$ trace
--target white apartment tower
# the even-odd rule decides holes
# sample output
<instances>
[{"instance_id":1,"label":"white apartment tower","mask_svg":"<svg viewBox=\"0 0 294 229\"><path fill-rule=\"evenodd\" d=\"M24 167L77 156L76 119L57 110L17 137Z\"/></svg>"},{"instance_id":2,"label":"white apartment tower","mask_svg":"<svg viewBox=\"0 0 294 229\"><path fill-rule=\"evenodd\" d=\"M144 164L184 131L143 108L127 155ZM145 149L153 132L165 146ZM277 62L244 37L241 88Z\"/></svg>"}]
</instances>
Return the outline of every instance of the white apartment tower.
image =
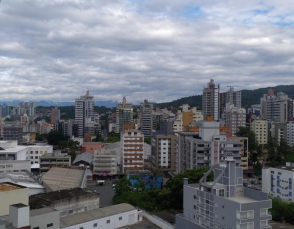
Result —
<instances>
[{"instance_id":1,"label":"white apartment tower","mask_svg":"<svg viewBox=\"0 0 294 229\"><path fill-rule=\"evenodd\" d=\"M220 107L219 105L220 95L219 97L220 91L220 86L219 84L215 84L213 79L211 79L206 88L203 89L203 96L202 100L203 100L202 104L203 108L203 114L205 119L208 116L212 116L214 121L220 120L219 119L219 111Z\"/></svg>"},{"instance_id":2,"label":"white apartment tower","mask_svg":"<svg viewBox=\"0 0 294 229\"><path fill-rule=\"evenodd\" d=\"M81 96L80 98L75 100L75 120L78 125L78 136L75 137L79 137L83 138L85 133L85 129L87 121L88 120L94 121L94 96L90 96L89 93L89 91L88 90L85 96Z\"/></svg>"}]
</instances>

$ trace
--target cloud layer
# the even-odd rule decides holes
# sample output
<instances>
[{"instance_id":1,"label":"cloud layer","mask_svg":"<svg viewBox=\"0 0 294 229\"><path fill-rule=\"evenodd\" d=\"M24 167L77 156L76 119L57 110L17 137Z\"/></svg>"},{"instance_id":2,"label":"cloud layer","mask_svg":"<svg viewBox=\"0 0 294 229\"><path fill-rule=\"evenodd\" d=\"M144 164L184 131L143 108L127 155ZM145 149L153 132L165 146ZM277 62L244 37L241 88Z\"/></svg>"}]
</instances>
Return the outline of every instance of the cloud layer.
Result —
<instances>
[{"instance_id":1,"label":"cloud layer","mask_svg":"<svg viewBox=\"0 0 294 229\"><path fill-rule=\"evenodd\" d=\"M201 0L197 1L187 0L176 1L164 0L114 0L110 1L80 0L3 0L0 4L0 76L2 88L0 92L1 100L37 100L72 101L89 90L97 101L111 100L120 101L124 95L128 100L136 103L147 99L151 101L162 102L196 94L201 94L203 86L212 78L221 85L222 92L227 90L227 85L234 85L236 89L250 89L281 84L294 84L294 6L290 0L268 0L264 2L253 0L242 1L224 0Z\"/></svg>"}]
</instances>

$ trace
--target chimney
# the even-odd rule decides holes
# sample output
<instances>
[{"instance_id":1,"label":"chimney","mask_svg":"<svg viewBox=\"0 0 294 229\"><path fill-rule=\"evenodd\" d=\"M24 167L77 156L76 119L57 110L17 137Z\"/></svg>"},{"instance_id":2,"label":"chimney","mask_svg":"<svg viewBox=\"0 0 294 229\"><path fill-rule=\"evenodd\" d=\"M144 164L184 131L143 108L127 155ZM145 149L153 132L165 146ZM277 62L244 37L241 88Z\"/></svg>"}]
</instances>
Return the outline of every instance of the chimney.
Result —
<instances>
[{"instance_id":1,"label":"chimney","mask_svg":"<svg viewBox=\"0 0 294 229\"><path fill-rule=\"evenodd\" d=\"M25 205L20 203L18 204L10 205L9 208L9 222L13 224L11 225L15 228L21 228L30 226L30 210L28 205Z\"/></svg>"},{"instance_id":2,"label":"chimney","mask_svg":"<svg viewBox=\"0 0 294 229\"><path fill-rule=\"evenodd\" d=\"M183 181L184 179L183 183L184 185L188 185L188 178L184 178Z\"/></svg>"}]
</instances>

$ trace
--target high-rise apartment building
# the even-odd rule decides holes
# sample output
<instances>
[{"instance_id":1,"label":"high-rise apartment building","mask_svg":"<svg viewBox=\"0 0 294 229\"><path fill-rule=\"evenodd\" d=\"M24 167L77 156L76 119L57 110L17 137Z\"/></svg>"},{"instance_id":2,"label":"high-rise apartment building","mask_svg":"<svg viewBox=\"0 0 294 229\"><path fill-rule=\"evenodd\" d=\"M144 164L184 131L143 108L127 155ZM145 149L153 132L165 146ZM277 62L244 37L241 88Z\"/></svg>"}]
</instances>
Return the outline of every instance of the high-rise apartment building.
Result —
<instances>
[{"instance_id":1,"label":"high-rise apartment building","mask_svg":"<svg viewBox=\"0 0 294 229\"><path fill-rule=\"evenodd\" d=\"M10 106L4 104L1 108L2 114L2 118L6 117L10 115Z\"/></svg>"},{"instance_id":2,"label":"high-rise apartment building","mask_svg":"<svg viewBox=\"0 0 294 229\"><path fill-rule=\"evenodd\" d=\"M144 136L140 130L136 130L132 129L130 130L126 130L122 131L121 136L121 142L122 148L121 146L122 151L121 156L121 162L122 172L128 173L126 172L130 171L139 170L143 170L144 166L144 162L143 158L144 154Z\"/></svg>"},{"instance_id":3,"label":"high-rise apartment building","mask_svg":"<svg viewBox=\"0 0 294 229\"><path fill-rule=\"evenodd\" d=\"M241 108L241 91L234 91L234 88L232 87L230 87L230 90L222 93L222 104L221 102L222 108L222 112L224 112L227 103L231 103L232 104L236 107Z\"/></svg>"},{"instance_id":4,"label":"high-rise apartment building","mask_svg":"<svg viewBox=\"0 0 294 229\"><path fill-rule=\"evenodd\" d=\"M176 150L177 136L171 134L172 130L172 123L165 122L161 127L160 130L155 131L155 129L152 133L151 150L151 157L152 163L154 167L160 168L163 170L175 171L176 169Z\"/></svg>"},{"instance_id":5,"label":"high-rise apartment building","mask_svg":"<svg viewBox=\"0 0 294 229\"><path fill-rule=\"evenodd\" d=\"M176 166L177 172L180 172L191 169L196 169L203 166L208 167L213 165L217 163L224 162L228 158L232 158L236 160L240 165L241 161L240 153L241 149L241 145L240 141L236 141L226 140L226 133L220 133L220 129L219 122L213 121L214 122L202 121L197 122L199 127L199 131L195 132L179 132L178 135Z\"/></svg>"},{"instance_id":6,"label":"high-rise apartment building","mask_svg":"<svg viewBox=\"0 0 294 229\"><path fill-rule=\"evenodd\" d=\"M51 110L51 123L57 123L60 119L60 110L56 107L52 109Z\"/></svg>"},{"instance_id":7,"label":"high-rise apartment building","mask_svg":"<svg viewBox=\"0 0 294 229\"><path fill-rule=\"evenodd\" d=\"M257 120L253 120L250 125L250 129L255 133L256 141L258 141L259 144L267 144L268 138L268 122L266 120L256 119Z\"/></svg>"},{"instance_id":8,"label":"high-rise apartment building","mask_svg":"<svg viewBox=\"0 0 294 229\"><path fill-rule=\"evenodd\" d=\"M124 123L125 124L133 124L133 110L132 103L128 103L127 104L126 99L124 96L122 104L121 102L117 104L116 113L116 131L117 133L121 133L123 130Z\"/></svg>"},{"instance_id":9,"label":"high-rise apartment building","mask_svg":"<svg viewBox=\"0 0 294 229\"><path fill-rule=\"evenodd\" d=\"M219 120L219 112L220 108L219 104L220 100L220 86L219 84L215 84L213 79L211 79L209 83L206 85L208 86L203 89L203 94L202 101L203 99L202 106L204 118L209 117L207 116L212 116L213 120L215 121Z\"/></svg>"},{"instance_id":10,"label":"high-rise apartment building","mask_svg":"<svg viewBox=\"0 0 294 229\"><path fill-rule=\"evenodd\" d=\"M87 126L87 122L90 121L94 121L94 98L92 95L91 97L88 90L85 96L81 96L80 98L75 100L75 120L78 125L78 136L75 137L79 137L83 138L85 133L85 129Z\"/></svg>"},{"instance_id":11,"label":"high-rise apartment building","mask_svg":"<svg viewBox=\"0 0 294 229\"><path fill-rule=\"evenodd\" d=\"M140 125L142 133L145 137L150 137L152 133L153 125L153 104L150 103L146 100L145 99L143 103L141 103L140 110L141 116Z\"/></svg>"},{"instance_id":12,"label":"high-rise apartment building","mask_svg":"<svg viewBox=\"0 0 294 229\"><path fill-rule=\"evenodd\" d=\"M225 126L229 126L230 128L230 130L233 136L235 136L236 132L238 132L238 127L245 127L246 125L246 110L243 108L237 107L233 104L231 103L227 103L223 115L224 113L224 116Z\"/></svg>"},{"instance_id":13,"label":"high-rise apartment building","mask_svg":"<svg viewBox=\"0 0 294 229\"><path fill-rule=\"evenodd\" d=\"M199 184L188 184L188 179L184 177L183 200L183 214L176 215L176 228L185 229L193 228L194 229L222 229L226 228L235 229L251 229L255 228L270 229L271 227L268 221L272 219L272 216L270 215L268 210L272 207L272 201L268 198L268 194L260 191L245 187L243 187L243 174L242 169L234 159L226 159L225 165L217 164L211 167L209 171L205 174L199 182ZM207 177L212 170L214 170L214 179L211 183L207 181Z\"/></svg>"},{"instance_id":14,"label":"high-rise apartment building","mask_svg":"<svg viewBox=\"0 0 294 229\"><path fill-rule=\"evenodd\" d=\"M23 129L22 127L12 126L6 126L4 127L3 128L3 140L17 140L18 145L23 145Z\"/></svg>"}]
</instances>

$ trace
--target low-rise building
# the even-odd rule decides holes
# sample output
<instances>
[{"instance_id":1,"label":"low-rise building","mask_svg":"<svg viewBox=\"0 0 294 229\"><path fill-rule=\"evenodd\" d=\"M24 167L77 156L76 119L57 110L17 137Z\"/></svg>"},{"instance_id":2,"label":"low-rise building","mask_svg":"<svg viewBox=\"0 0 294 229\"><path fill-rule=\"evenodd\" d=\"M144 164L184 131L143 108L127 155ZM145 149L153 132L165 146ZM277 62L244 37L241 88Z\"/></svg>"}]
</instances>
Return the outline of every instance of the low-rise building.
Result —
<instances>
[{"instance_id":1,"label":"low-rise building","mask_svg":"<svg viewBox=\"0 0 294 229\"><path fill-rule=\"evenodd\" d=\"M42 176L43 185L45 186L47 192L55 191L74 188L86 188L87 186L87 171L85 167L52 167L51 169Z\"/></svg>"},{"instance_id":2,"label":"low-rise building","mask_svg":"<svg viewBox=\"0 0 294 229\"><path fill-rule=\"evenodd\" d=\"M16 161L8 160L0 160L0 173L3 172L14 172L29 171L30 173L31 169L31 162L28 160L14 160Z\"/></svg>"},{"instance_id":3,"label":"low-rise building","mask_svg":"<svg viewBox=\"0 0 294 229\"><path fill-rule=\"evenodd\" d=\"M176 228L184 229L188 229L192 228L199 229L207 228L211 229L220 228L234 228L238 229L249 228L257 228L270 229L271 227L268 222L272 218L268 211L272 206L272 202L268 197L267 193L252 189L243 187L243 174L242 169L234 159L227 159L225 165L217 164L210 168L210 170L206 173L204 175L198 184L188 184L188 179L184 178L183 201L183 214L176 215ZM211 183L206 181L208 175L214 168L214 179Z\"/></svg>"},{"instance_id":4,"label":"low-rise building","mask_svg":"<svg viewBox=\"0 0 294 229\"><path fill-rule=\"evenodd\" d=\"M294 179L294 163L290 162L286 162L286 165L273 168L272 167L268 168L263 168L262 171L262 191L274 197L278 197L286 201L294 202L294 197L293 199L294 192L293 183L292 183Z\"/></svg>"},{"instance_id":5,"label":"low-rise building","mask_svg":"<svg viewBox=\"0 0 294 229\"><path fill-rule=\"evenodd\" d=\"M46 154L40 157L40 173L46 173L50 168L55 167L67 166L71 166L71 156L69 155L56 154L58 155L53 154Z\"/></svg>"},{"instance_id":6,"label":"low-rise building","mask_svg":"<svg viewBox=\"0 0 294 229\"><path fill-rule=\"evenodd\" d=\"M73 162L73 165L77 166L81 166L90 167L92 163L93 159L93 154L91 154L87 152L83 153L78 155L77 156Z\"/></svg>"},{"instance_id":7,"label":"low-rise building","mask_svg":"<svg viewBox=\"0 0 294 229\"><path fill-rule=\"evenodd\" d=\"M101 228L105 228L112 229L125 227L136 223L142 220L142 212L129 204L123 203L124 204L113 205L109 207L105 207L100 209L92 210L88 211L84 213L79 213L72 215L67 216L60 218L60 229L76 229L85 228L90 229Z\"/></svg>"},{"instance_id":8,"label":"low-rise building","mask_svg":"<svg viewBox=\"0 0 294 229\"><path fill-rule=\"evenodd\" d=\"M26 187L12 183L8 182L2 182L4 183L0 183L0 201L1 205L0 210L0 216L9 214L9 206L15 204L19 203L26 204L27 206L28 203L29 189Z\"/></svg>"},{"instance_id":9,"label":"low-rise building","mask_svg":"<svg viewBox=\"0 0 294 229\"><path fill-rule=\"evenodd\" d=\"M45 192L45 188L43 185L41 180L31 173L27 171L13 172L15 171L9 172L8 171L0 173L0 183L7 182L12 183L16 185L20 185L24 187L29 188L29 195L32 195Z\"/></svg>"},{"instance_id":10,"label":"low-rise building","mask_svg":"<svg viewBox=\"0 0 294 229\"><path fill-rule=\"evenodd\" d=\"M89 189L73 188L74 189L69 189L50 192L33 195L29 197L29 203L30 209L41 209L45 207L50 207L55 210L59 211L61 217L82 212L88 211L99 208L99 193L93 190Z\"/></svg>"},{"instance_id":11,"label":"low-rise building","mask_svg":"<svg viewBox=\"0 0 294 229\"><path fill-rule=\"evenodd\" d=\"M0 229L4 229L27 228L39 228L41 229L46 228L59 229L59 221L60 219L59 212L54 210L50 208L46 208L35 210L30 210L29 206L25 204L20 203L14 204L9 206L9 215L3 216L0 217Z\"/></svg>"},{"instance_id":12,"label":"low-rise building","mask_svg":"<svg viewBox=\"0 0 294 229\"><path fill-rule=\"evenodd\" d=\"M113 176L117 174L117 156L116 151L109 149L106 146L98 150L95 150L94 158L93 163L93 171L94 179L102 176L104 177L109 176Z\"/></svg>"},{"instance_id":13,"label":"low-rise building","mask_svg":"<svg viewBox=\"0 0 294 229\"><path fill-rule=\"evenodd\" d=\"M93 155L94 155L94 151L97 150L98 150L106 145L105 143L97 142L84 142L82 145L82 153L83 153L87 152L92 154Z\"/></svg>"}]
</instances>

